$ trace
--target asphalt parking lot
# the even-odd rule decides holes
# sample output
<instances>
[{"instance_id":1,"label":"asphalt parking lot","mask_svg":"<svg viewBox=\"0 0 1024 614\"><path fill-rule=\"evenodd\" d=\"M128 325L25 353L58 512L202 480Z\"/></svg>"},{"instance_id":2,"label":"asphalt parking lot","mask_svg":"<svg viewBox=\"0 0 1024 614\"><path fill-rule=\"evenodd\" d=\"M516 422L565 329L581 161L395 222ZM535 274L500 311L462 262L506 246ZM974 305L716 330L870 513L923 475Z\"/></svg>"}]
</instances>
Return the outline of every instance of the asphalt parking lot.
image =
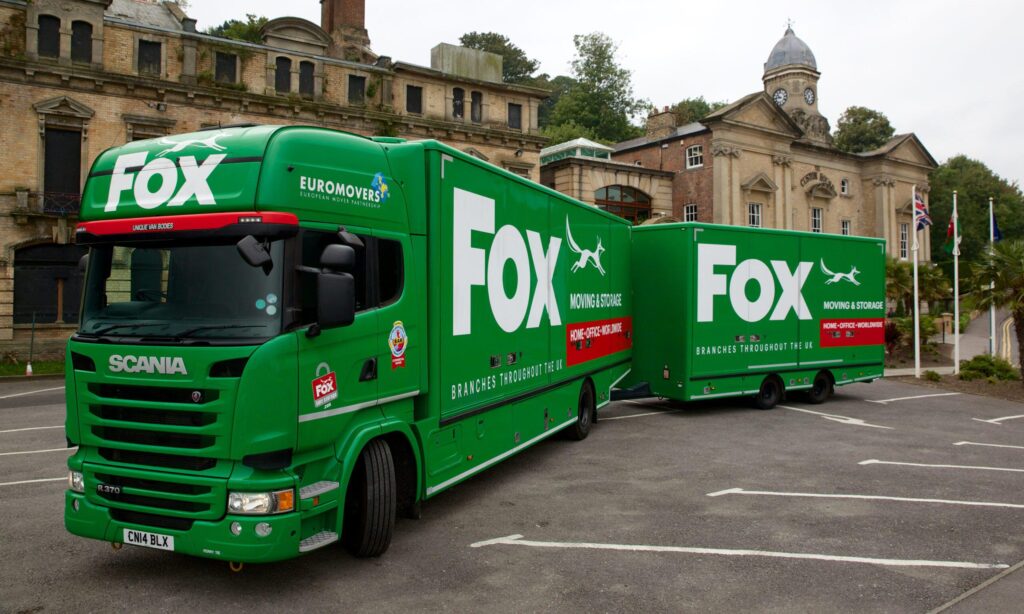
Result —
<instances>
[{"instance_id":1,"label":"asphalt parking lot","mask_svg":"<svg viewBox=\"0 0 1024 614\"><path fill-rule=\"evenodd\" d=\"M128 546L116 553L108 544L69 536L62 526L64 475L63 392L60 379L0 384L0 612L147 610L151 611L457 611L786 611L929 612L1003 573L1004 577L949 608L953 612L1019 609L1024 572L1014 568L1024 557L1024 405L887 381L845 387L826 405L809 406L794 399L771 411L758 411L736 402L680 407L654 401L617 402L605 407L590 437L582 442L549 440L425 503L423 519L400 521L390 550L380 559L356 561L339 548L327 548L292 561L230 573L226 564Z\"/></svg>"}]
</instances>

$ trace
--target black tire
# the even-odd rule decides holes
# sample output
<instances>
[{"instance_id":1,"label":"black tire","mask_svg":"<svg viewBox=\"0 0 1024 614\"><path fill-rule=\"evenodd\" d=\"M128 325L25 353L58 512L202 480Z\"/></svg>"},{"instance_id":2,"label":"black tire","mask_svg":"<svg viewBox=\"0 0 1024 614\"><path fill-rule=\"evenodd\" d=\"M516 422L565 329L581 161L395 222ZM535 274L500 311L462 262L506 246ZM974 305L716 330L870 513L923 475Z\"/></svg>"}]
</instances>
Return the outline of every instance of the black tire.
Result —
<instances>
[{"instance_id":1,"label":"black tire","mask_svg":"<svg viewBox=\"0 0 1024 614\"><path fill-rule=\"evenodd\" d=\"M831 394L833 390L832 378L826 372L822 371L817 374L814 379L811 387L806 394L808 402L812 404L820 404L825 402Z\"/></svg>"},{"instance_id":2,"label":"black tire","mask_svg":"<svg viewBox=\"0 0 1024 614\"><path fill-rule=\"evenodd\" d=\"M576 441L580 441L586 438L590 433L596 414L595 394L592 386L589 381L585 381L580 391L578 402L578 417L575 423L566 429L568 438Z\"/></svg>"},{"instance_id":3,"label":"black tire","mask_svg":"<svg viewBox=\"0 0 1024 614\"><path fill-rule=\"evenodd\" d=\"M346 497L344 522L342 539L346 549L356 557L364 558L381 556L388 548L393 535L397 508L397 490L395 466L390 448L385 441L379 439L370 442L363 450L353 472Z\"/></svg>"},{"instance_id":4,"label":"black tire","mask_svg":"<svg viewBox=\"0 0 1024 614\"><path fill-rule=\"evenodd\" d=\"M762 410L768 410L773 408L782 398L783 391L781 382L776 376L767 376L763 381L757 395L754 400L755 407Z\"/></svg>"}]
</instances>

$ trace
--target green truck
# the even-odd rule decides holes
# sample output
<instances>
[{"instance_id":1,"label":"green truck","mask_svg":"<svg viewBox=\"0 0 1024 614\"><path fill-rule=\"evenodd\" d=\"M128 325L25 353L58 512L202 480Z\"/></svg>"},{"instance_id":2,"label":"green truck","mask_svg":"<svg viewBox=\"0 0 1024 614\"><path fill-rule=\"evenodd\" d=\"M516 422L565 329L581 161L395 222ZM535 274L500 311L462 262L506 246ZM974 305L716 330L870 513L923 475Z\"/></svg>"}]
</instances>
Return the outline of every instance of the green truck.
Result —
<instances>
[{"instance_id":1,"label":"green truck","mask_svg":"<svg viewBox=\"0 0 1024 614\"><path fill-rule=\"evenodd\" d=\"M356 556L379 556L390 544L396 515L416 516L422 501L557 432L584 439L614 387L630 370L632 349L630 224L439 143L363 137L319 128L249 126L134 142L108 150L96 159L85 188L76 242L89 248L80 328L67 344L67 438L78 449L70 458L64 524L79 536L243 563L283 560L341 540Z\"/></svg>"},{"instance_id":2,"label":"green truck","mask_svg":"<svg viewBox=\"0 0 1024 614\"><path fill-rule=\"evenodd\" d=\"M812 404L825 401L837 385L876 380L883 375L885 320L885 245L883 239L690 223L641 226L633 231L633 277L635 329L633 368L623 386L649 389L651 394L679 401L751 396L758 407L769 410L790 391L801 391Z\"/></svg>"}]
</instances>

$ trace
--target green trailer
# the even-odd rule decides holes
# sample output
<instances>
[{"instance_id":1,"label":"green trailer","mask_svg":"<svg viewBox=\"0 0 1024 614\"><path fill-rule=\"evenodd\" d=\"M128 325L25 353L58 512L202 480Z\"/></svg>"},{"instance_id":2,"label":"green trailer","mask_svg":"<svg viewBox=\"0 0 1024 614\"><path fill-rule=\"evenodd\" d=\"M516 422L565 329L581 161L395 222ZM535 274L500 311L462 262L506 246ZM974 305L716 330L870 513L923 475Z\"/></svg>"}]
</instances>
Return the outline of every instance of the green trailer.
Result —
<instances>
[{"instance_id":1,"label":"green trailer","mask_svg":"<svg viewBox=\"0 0 1024 614\"><path fill-rule=\"evenodd\" d=\"M314 127L236 127L126 144L103 153L95 162L85 188L76 241L89 246L81 323L67 347L67 438L78 450L70 457L64 521L69 532L85 537L243 563L286 559L340 540L358 556L378 556L389 546L396 515L416 516L421 501L560 431L582 440L631 362L630 226L626 222L436 142L362 137Z\"/></svg>"},{"instance_id":2,"label":"green trailer","mask_svg":"<svg viewBox=\"0 0 1024 614\"><path fill-rule=\"evenodd\" d=\"M885 315L885 245L882 239L689 223L642 226L633 231L633 267L635 331L634 366L623 386L632 387L648 386L652 394L679 401L751 396L759 408L770 409L788 392L801 391L814 404L826 400L836 385L875 380L883 376Z\"/></svg>"}]
</instances>

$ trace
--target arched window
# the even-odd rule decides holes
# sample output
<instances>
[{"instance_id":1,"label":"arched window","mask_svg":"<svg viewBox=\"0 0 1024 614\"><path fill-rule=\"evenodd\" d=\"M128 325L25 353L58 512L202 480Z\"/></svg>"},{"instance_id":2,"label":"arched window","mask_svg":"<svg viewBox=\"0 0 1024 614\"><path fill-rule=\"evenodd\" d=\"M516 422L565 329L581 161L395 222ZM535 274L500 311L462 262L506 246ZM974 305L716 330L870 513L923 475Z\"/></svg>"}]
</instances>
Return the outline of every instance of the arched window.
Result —
<instances>
[{"instance_id":1,"label":"arched window","mask_svg":"<svg viewBox=\"0 0 1024 614\"><path fill-rule=\"evenodd\" d=\"M83 21L73 21L72 26L71 53L71 58L73 62L84 63L92 63L92 41L93 27L91 23Z\"/></svg>"},{"instance_id":2,"label":"arched window","mask_svg":"<svg viewBox=\"0 0 1024 614\"><path fill-rule=\"evenodd\" d=\"M38 55L41 57L54 58L58 58L60 54L60 19L56 17L48 15L40 15L38 21Z\"/></svg>"},{"instance_id":3,"label":"arched window","mask_svg":"<svg viewBox=\"0 0 1024 614\"><path fill-rule=\"evenodd\" d=\"M314 79L314 72L315 66L313 62L305 61L300 62L299 85L299 92L301 96L313 98L315 94Z\"/></svg>"},{"instance_id":4,"label":"arched window","mask_svg":"<svg viewBox=\"0 0 1024 614\"><path fill-rule=\"evenodd\" d=\"M635 224L641 223L651 217L651 201L648 195L630 186L614 185L599 189L595 193L595 199L597 207L631 221Z\"/></svg>"},{"instance_id":5,"label":"arched window","mask_svg":"<svg viewBox=\"0 0 1024 614\"><path fill-rule=\"evenodd\" d=\"M452 117L455 119L462 119L464 116L464 90L461 88L454 88L452 92Z\"/></svg>"},{"instance_id":6,"label":"arched window","mask_svg":"<svg viewBox=\"0 0 1024 614\"><path fill-rule=\"evenodd\" d=\"M276 58L275 88L278 93L287 93L291 92L291 72L292 62L290 58L280 56Z\"/></svg>"},{"instance_id":7,"label":"arched window","mask_svg":"<svg viewBox=\"0 0 1024 614\"><path fill-rule=\"evenodd\" d=\"M87 251L83 246L45 244L26 247L16 250L14 261L14 324L36 323L77 322L82 286L82 275L78 268L79 259Z\"/></svg>"}]
</instances>

